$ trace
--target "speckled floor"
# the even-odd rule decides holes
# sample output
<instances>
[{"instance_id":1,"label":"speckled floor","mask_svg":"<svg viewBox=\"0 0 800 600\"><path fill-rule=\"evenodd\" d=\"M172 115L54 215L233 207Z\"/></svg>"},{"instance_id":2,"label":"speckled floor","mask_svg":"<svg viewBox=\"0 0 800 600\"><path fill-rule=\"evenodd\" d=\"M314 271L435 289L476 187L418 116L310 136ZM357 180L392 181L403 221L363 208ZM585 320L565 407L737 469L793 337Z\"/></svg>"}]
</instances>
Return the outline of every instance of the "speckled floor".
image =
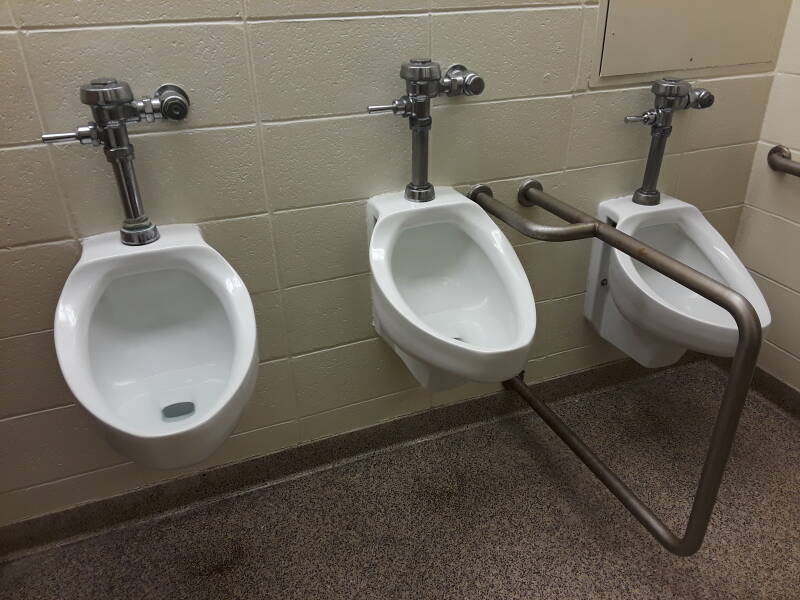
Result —
<instances>
[{"instance_id":1,"label":"speckled floor","mask_svg":"<svg viewBox=\"0 0 800 600\"><path fill-rule=\"evenodd\" d=\"M88 539L52 549L0 566L0 597L17 599L238 598L336 599L341 598L510 598L781 599L800 598L800 426L752 392L704 547L692 558L676 558L662 549L531 412L460 429L277 484L134 525L120 527ZM725 374L708 362L696 362L621 385L557 401L553 406L673 527L683 527Z\"/></svg>"}]
</instances>

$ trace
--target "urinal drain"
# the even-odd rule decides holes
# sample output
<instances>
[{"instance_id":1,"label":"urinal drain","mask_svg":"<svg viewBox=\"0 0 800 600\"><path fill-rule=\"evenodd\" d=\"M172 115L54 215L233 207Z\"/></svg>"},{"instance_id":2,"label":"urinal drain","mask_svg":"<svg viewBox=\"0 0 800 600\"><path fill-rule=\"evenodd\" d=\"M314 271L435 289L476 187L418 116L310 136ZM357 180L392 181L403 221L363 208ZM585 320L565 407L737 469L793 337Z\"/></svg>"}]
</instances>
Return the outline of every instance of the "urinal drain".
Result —
<instances>
[{"instance_id":1,"label":"urinal drain","mask_svg":"<svg viewBox=\"0 0 800 600\"><path fill-rule=\"evenodd\" d=\"M193 402L187 401L182 402L177 402L163 407L161 411L164 418L172 420L175 419L188 416L195 412L195 406Z\"/></svg>"}]
</instances>

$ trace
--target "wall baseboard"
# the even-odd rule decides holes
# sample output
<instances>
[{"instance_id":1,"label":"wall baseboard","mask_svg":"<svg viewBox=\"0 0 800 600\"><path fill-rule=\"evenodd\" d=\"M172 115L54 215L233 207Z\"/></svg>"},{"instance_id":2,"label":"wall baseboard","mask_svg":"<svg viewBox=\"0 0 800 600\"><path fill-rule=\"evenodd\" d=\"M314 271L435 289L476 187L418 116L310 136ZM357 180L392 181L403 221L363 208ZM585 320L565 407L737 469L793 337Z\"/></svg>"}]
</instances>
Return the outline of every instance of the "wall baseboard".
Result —
<instances>
[{"instance_id":1,"label":"wall baseboard","mask_svg":"<svg viewBox=\"0 0 800 600\"><path fill-rule=\"evenodd\" d=\"M124 527L146 519L189 509L197 505L270 485L407 444L520 412L531 411L526 404L510 392L498 393L408 416L360 430L308 443L272 454L222 466L144 487L105 499L87 502L59 511L13 523L0 528L0 562L14 559L52 545L60 545L95 535L110 528ZM604 388L647 376L655 372L628 359L534 384L530 388L547 402L554 401L593 389ZM759 369L753 383L753 388L794 417L800 419L800 393ZM705 357L691 353L681 363L695 362ZM726 369L724 361L713 359L714 364Z\"/></svg>"}]
</instances>

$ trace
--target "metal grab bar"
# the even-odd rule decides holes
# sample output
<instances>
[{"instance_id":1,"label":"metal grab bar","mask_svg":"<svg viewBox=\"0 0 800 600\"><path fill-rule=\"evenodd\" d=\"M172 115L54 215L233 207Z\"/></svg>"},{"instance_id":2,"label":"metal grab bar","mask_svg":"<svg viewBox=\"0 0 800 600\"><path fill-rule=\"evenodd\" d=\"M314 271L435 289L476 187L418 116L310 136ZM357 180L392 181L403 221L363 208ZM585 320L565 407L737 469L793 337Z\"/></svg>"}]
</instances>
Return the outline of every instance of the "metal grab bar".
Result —
<instances>
[{"instance_id":1,"label":"metal grab bar","mask_svg":"<svg viewBox=\"0 0 800 600\"><path fill-rule=\"evenodd\" d=\"M780 145L775 145L768 153L767 162L771 169L796 176L800 177L800 162L793 161L791 152L787 147Z\"/></svg>"},{"instance_id":2,"label":"metal grab bar","mask_svg":"<svg viewBox=\"0 0 800 600\"><path fill-rule=\"evenodd\" d=\"M707 276L544 192L540 183L529 179L519 187L518 200L524 206L538 206L572 224L567 226L553 227L533 223L495 199L489 187L484 185L475 186L468 196L485 210L526 236L547 241L562 241L595 237L645 264L720 306L732 315L737 325L739 336L727 384L724 391L684 535L680 537L673 533L641 499L542 401L534 397L520 375L505 382L505 387L516 391L652 535L670 552L682 556L694 554L701 546L708 526L759 353L762 332L760 321L753 307L742 295Z\"/></svg>"}]
</instances>

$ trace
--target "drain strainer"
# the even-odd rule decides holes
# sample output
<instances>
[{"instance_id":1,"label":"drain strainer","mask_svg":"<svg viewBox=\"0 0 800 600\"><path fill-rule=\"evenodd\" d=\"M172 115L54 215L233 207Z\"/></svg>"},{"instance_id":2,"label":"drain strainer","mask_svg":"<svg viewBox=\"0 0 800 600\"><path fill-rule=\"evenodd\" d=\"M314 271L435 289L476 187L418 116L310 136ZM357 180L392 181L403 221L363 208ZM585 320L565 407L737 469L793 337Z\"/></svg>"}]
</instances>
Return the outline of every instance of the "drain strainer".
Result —
<instances>
[{"instance_id":1,"label":"drain strainer","mask_svg":"<svg viewBox=\"0 0 800 600\"><path fill-rule=\"evenodd\" d=\"M182 402L177 402L163 407L161 411L164 418L169 419L174 419L191 415L195 412L195 406L193 402L187 401Z\"/></svg>"}]
</instances>

